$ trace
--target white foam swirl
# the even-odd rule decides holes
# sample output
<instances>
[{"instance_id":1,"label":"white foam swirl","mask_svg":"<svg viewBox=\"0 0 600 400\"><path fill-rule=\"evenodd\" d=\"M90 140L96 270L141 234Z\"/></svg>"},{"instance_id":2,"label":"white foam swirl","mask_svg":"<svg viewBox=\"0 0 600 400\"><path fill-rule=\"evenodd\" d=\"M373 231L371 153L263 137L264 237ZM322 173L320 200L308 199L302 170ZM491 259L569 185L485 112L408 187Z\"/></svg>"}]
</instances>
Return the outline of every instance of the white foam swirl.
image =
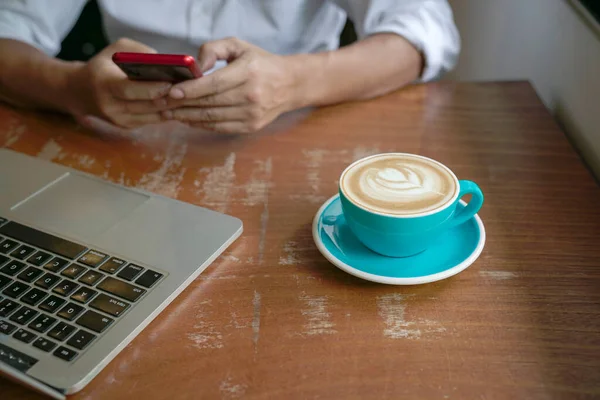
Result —
<instances>
[{"instance_id":1,"label":"white foam swirl","mask_svg":"<svg viewBox=\"0 0 600 400\"><path fill-rule=\"evenodd\" d=\"M358 182L361 192L376 202L382 201L391 203L400 202L411 202L417 200L433 199L443 197L443 182L439 177L415 165L410 166L404 165L399 165L394 167L376 168L368 168L361 175Z\"/></svg>"}]
</instances>

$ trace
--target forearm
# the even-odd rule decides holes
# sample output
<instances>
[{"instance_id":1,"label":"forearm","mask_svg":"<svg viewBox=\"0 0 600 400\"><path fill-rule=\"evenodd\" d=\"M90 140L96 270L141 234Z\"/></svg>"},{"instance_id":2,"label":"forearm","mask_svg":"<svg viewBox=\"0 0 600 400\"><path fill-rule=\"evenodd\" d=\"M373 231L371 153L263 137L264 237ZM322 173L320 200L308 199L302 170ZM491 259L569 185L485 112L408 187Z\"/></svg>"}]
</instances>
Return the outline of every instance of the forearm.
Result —
<instances>
[{"instance_id":1,"label":"forearm","mask_svg":"<svg viewBox=\"0 0 600 400\"><path fill-rule=\"evenodd\" d=\"M311 106L321 106L348 101L369 99L396 90L418 78L422 70L423 62L422 56L410 43L400 36L392 33L374 35L356 43L332 52L290 56L290 63L296 82L292 108Z\"/></svg>"},{"instance_id":2,"label":"forearm","mask_svg":"<svg viewBox=\"0 0 600 400\"><path fill-rule=\"evenodd\" d=\"M49 57L33 47L19 41L7 39L0 39L0 52L3 56L0 60L0 100L20 107L52 110L66 113L71 111L75 96L74 89L69 83L69 76L75 72L82 64L77 62L67 62Z\"/></svg>"}]
</instances>

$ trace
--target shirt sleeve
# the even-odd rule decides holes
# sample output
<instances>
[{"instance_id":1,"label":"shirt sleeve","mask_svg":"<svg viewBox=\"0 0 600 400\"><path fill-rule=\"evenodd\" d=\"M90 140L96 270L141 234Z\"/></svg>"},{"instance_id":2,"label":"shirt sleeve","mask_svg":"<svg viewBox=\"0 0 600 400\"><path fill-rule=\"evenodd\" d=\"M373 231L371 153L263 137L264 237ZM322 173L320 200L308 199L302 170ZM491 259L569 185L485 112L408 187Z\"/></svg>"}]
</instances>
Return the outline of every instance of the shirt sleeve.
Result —
<instances>
[{"instance_id":1,"label":"shirt sleeve","mask_svg":"<svg viewBox=\"0 0 600 400\"><path fill-rule=\"evenodd\" d=\"M420 81L428 81L435 80L454 67L457 61L460 50L460 37L453 18L453 14L450 6L446 0L331 0L344 10L353 22L359 39L378 33L394 33L406 38L424 57L425 66Z\"/></svg>"},{"instance_id":2,"label":"shirt sleeve","mask_svg":"<svg viewBox=\"0 0 600 400\"><path fill-rule=\"evenodd\" d=\"M86 3L86 0L1 0L0 5L0 38L19 40L39 49L50 56L54 56L59 53L62 41L73 27Z\"/></svg>"}]
</instances>

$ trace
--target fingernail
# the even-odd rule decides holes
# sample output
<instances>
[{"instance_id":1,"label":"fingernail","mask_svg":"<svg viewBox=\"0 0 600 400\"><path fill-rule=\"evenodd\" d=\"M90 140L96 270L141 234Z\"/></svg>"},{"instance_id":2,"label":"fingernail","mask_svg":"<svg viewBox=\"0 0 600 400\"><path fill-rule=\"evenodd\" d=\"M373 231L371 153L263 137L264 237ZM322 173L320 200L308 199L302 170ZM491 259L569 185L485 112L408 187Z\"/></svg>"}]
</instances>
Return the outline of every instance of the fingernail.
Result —
<instances>
[{"instance_id":1,"label":"fingernail","mask_svg":"<svg viewBox=\"0 0 600 400\"><path fill-rule=\"evenodd\" d=\"M177 88L172 88L169 93L169 96L174 99L183 99L185 95L183 91L181 89Z\"/></svg>"},{"instance_id":2,"label":"fingernail","mask_svg":"<svg viewBox=\"0 0 600 400\"><path fill-rule=\"evenodd\" d=\"M163 118L169 120L173 119L174 116L172 111L170 110L166 110L162 112L162 114Z\"/></svg>"}]
</instances>

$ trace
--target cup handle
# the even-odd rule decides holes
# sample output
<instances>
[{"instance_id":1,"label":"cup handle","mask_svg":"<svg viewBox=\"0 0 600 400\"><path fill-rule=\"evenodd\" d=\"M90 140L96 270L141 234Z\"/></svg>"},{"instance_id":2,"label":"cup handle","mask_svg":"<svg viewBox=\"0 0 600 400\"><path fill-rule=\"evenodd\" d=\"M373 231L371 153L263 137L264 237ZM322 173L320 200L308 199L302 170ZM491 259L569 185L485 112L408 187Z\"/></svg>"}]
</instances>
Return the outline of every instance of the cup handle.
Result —
<instances>
[{"instance_id":1,"label":"cup handle","mask_svg":"<svg viewBox=\"0 0 600 400\"><path fill-rule=\"evenodd\" d=\"M484 198L482 191L476 183L468 180L459 180L460 191L458 197L459 201L464 196L468 194L473 196L465 208L455 214L450 222L450 227L459 225L465 222L471 218L479 211L483 204Z\"/></svg>"}]
</instances>

